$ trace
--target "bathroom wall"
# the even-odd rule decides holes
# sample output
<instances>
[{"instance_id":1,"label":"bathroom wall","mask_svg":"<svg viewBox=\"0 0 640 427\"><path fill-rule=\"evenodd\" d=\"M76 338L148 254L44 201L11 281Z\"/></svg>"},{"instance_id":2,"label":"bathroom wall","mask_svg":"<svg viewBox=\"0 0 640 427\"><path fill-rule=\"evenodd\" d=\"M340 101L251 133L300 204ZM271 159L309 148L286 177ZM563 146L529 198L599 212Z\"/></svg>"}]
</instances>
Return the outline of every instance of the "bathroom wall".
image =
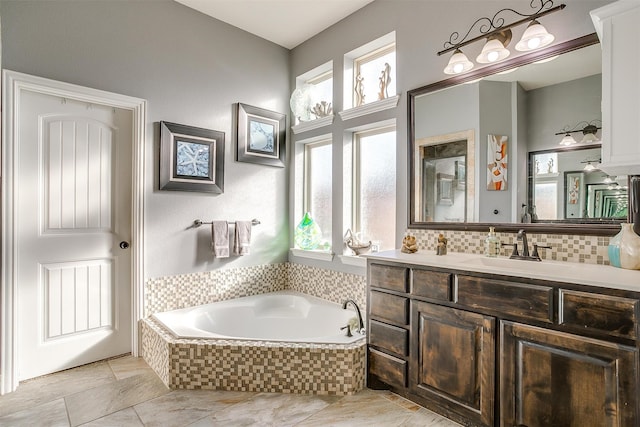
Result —
<instances>
[{"instance_id":1,"label":"bathroom wall","mask_svg":"<svg viewBox=\"0 0 640 427\"><path fill-rule=\"evenodd\" d=\"M7 69L146 99L148 103L146 131L145 190L145 265L147 278L286 262L288 246L288 178L286 169L234 161L232 105L239 102L284 113L289 113L289 51L283 48L170 0L135 0L57 1L1 0L2 65ZM225 132L225 187L222 195L175 191L159 191L159 121L167 121ZM188 228L198 218L204 220L221 219L232 220L258 218L262 224L253 228L251 256L216 260L210 255L210 227Z\"/></svg>"},{"instance_id":2,"label":"bathroom wall","mask_svg":"<svg viewBox=\"0 0 640 427\"><path fill-rule=\"evenodd\" d=\"M341 111L343 104L341 97L344 78L343 68L344 54L392 31L396 31L396 89L401 96L398 106L394 109L343 122L337 113L332 126L292 137L303 139L332 132L334 143L333 158L333 239L334 245L341 240L343 233L343 182L342 167L344 155L342 148L345 132L366 122L395 119L397 127L396 182L396 247L400 246L402 238L407 228L408 173L407 168L407 91L442 80L447 77L442 71L451 55L436 56L453 31L464 34L475 20L482 17L492 17L498 10L509 7L522 12L530 13L529 1L459 1L437 0L422 1L404 0L385 1L379 0L370 4L292 50L290 77L293 86L295 77L332 60L334 69L334 111ZM565 3L565 10L545 16L541 21L556 37L556 43L569 40L595 32L588 12L611 2L613 0L567 0L553 4ZM290 261L331 269L364 273L363 269L356 269L342 265L337 258L330 262L304 260L291 256ZM464 48L468 58L476 58L483 44L479 42ZM290 215L293 215L294 199L291 191ZM589 242L593 241L591 237L570 236ZM417 231L419 237L426 233ZM525 26L517 30L519 35ZM425 240L424 247L431 242ZM517 20L509 18L508 23Z\"/></svg>"}]
</instances>

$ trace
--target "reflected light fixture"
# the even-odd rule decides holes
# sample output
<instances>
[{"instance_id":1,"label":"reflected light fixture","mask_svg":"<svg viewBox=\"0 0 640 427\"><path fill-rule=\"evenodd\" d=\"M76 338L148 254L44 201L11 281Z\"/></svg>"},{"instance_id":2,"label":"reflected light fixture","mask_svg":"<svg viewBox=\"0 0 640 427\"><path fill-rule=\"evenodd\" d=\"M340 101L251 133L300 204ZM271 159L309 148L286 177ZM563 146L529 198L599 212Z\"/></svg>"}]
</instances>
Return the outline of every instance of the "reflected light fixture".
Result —
<instances>
[{"instance_id":1,"label":"reflected light fixture","mask_svg":"<svg viewBox=\"0 0 640 427\"><path fill-rule=\"evenodd\" d=\"M515 47L516 50L525 52L534 50L545 47L552 43L555 38L552 34L548 33L545 27L540 24L535 18L529 25L523 34L520 40Z\"/></svg>"},{"instance_id":2,"label":"reflected light fixture","mask_svg":"<svg viewBox=\"0 0 640 427\"><path fill-rule=\"evenodd\" d=\"M474 65L466 56L460 49L456 49L447 66L444 70L444 73L449 74L458 74L463 73L472 69Z\"/></svg>"},{"instance_id":3,"label":"reflected light fixture","mask_svg":"<svg viewBox=\"0 0 640 427\"><path fill-rule=\"evenodd\" d=\"M601 127L596 124L602 122L597 119L589 122L585 121L580 122L571 128L567 126L554 135L564 135L562 139L559 143L559 145L564 146L573 145L578 143L571 134L574 133L582 133L583 136L579 143L587 144L600 142L596 134Z\"/></svg>"},{"instance_id":4,"label":"reflected light fixture","mask_svg":"<svg viewBox=\"0 0 640 427\"><path fill-rule=\"evenodd\" d=\"M444 70L445 74L460 74L473 69L473 63L462 53L461 48L479 40L487 39L476 61L481 64L490 64L499 62L509 57L511 52L507 49L512 37L511 29L525 23L529 23L515 47L517 51L527 52L546 47L553 42L555 38L538 20L542 16L564 9L567 5L563 4L553 7L553 0L531 0L530 4L534 11L530 14L524 14L510 8L505 8L497 12L492 18L486 17L477 19L471 26L461 40L459 32L453 32L444 44L444 49L436 54L440 55L453 51L454 53ZM523 18L509 24L504 23L506 13L513 13ZM475 28L479 34L474 37L470 37ZM540 3L536 11L535 3Z\"/></svg>"},{"instance_id":5,"label":"reflected light fixture","mask_svg":"<svg viewBox=\"0 0 640 427\"><path fill-rule=\"evenodd\" d=\"M564 146L568 146L572 145L577 144L577 141L573 138L569 132L567 132L560 142L559 145Z\"/></svg>"},{"instance_id":6,"label":"reflected light fixture","mask_svg":"<svg viewBox=\"0 0 640 427\"><path fill-rule=\"evenodd\" d=\"M591 172L599 170L594 164L594 163L599 164L601 161L601 159L596 159L594 160L587 160L580 162L582 163L586 163L583 169L583 171L588 173Z\"/></svg>"}]
</instances>

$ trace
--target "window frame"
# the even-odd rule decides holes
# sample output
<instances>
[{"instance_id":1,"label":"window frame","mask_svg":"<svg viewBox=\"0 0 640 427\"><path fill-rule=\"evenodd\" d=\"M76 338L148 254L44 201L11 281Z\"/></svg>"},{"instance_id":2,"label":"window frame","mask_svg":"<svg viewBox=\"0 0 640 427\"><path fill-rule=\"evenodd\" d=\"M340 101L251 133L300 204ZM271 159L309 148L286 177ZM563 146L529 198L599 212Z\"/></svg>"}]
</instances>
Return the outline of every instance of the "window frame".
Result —
<instances>
[{"instance_id":1,"label":"window frame","mask_svg":"<svg viewBox=\"0 0 640 427\"><path fill-rule=\"evenodd\" d=\"M397 151L397 125L394 124L353 132L352 141L353 145L352 166L352 202L351 217L352 231L355 233L361 233L361 214L360 210L361 190L361 170L360 159L362 139L371 136L393 132L396 137L394 143Z\"/></svg>"},{"instance_id":2,"label":"window frame","mask_svg":"<svg viewBox=\"0 0 640 427\"><path fill-rule=\"evenodd\" d=\"M392 52L397 54L395 41L386 45L385 45L364 54L353 59L353 73L352 77L353 87L357 86L356 79L360 72L362 66L388 54ZM352 105L356 106L357 101L356 97L355 90L352 90ZM392 72L395 78L395 62L392 66ZM364 102L364 105L375 101Z\"/></svg>"},{"instance_id":3,"label":"window frame","mask_svg":"<svg viewBox=\"0 0 640 427\"><path fill-rule=\"evenodd\" d=\"M331 138L324 138L319 140L303 143L303 162L302 185L302 212L310 212L311 188L311 157L308 153L314 148L326 146L330 146L332 154L333 152L333 146ZM328 234L331 235L333 227L332 223ZM333 175L331 172L331 181L333 184ZM333 193L332 195L332 210L333 208Z\"/></svg>"}]
</instances>

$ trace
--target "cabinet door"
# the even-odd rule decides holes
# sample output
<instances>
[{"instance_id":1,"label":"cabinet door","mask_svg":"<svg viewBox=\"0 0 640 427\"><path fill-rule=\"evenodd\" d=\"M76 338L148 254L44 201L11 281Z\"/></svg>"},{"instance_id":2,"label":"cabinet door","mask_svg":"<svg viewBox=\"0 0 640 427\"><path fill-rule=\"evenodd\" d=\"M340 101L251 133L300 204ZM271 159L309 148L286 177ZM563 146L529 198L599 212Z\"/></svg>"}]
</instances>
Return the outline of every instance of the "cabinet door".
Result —
<instances>
[{"instance_id":1,"label":"cabinet door","mask_svg":"<svg viewBox=\"0 0 640 427\"><path fill-rule=\"evenodd\" d=\"M559 332L503 321L501 325L501 343L499 352L500 370L500 426L524 425L528 427L559 426L573 427L638 426L638 350L634 348Z\"/></svg>"},{"instance_id":2,"label":"cabinet door","mask_svg":"<svg viewBox=\"0 0 640 427\"><path fill-rule=\"evenodd\" d=\"M495 318L455 309L411 300L411 335L410 386L413 393L430 400L481 425L493 425L494 415L495 337Z\"/></svg>"}]
</instances>

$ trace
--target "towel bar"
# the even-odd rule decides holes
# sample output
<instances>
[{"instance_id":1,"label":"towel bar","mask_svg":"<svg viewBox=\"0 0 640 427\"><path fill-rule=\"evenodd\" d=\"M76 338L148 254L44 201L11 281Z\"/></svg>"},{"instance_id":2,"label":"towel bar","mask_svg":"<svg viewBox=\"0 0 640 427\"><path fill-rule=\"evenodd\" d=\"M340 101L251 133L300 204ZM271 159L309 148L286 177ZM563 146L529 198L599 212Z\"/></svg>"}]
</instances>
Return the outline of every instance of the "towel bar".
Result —
<instances>
[{"instance_id":1,"label":"towel bar","mask_svg":"<svg viewBox=\"0 0 640 427\"><path fill-rule=\"evenodd\" d=\"M204 224L212 224L212 222L204 222L200 219L196 219L193 223L193 227L195 228L199 227ZM261 224L259 220L254 218L251 221L252 226L255 226ZM227 221L229 225L234 225L236 221Z\"/></svg>"}]
</instances>

